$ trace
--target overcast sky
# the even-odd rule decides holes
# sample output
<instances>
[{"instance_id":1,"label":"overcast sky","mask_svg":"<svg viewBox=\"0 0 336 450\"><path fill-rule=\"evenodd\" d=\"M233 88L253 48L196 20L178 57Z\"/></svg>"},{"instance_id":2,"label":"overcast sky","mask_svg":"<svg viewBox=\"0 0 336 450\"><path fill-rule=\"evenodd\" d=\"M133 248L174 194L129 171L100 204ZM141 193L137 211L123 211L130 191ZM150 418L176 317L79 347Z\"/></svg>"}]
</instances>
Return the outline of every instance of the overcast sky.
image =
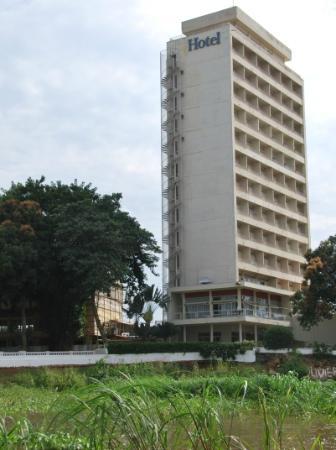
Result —
<instances>
[{"instance_id":1,"label":"overcast sky","mask_svg":"<svg viewBox=\"0 0 336 450\"><path fill-rule=\"evenodd\" d=\"M160 157L160 116L159 53L169 38L181 34L180 21L232 6L232 1L169 0L165 2L156 0L0 0L0 186L6 188L14 181L23 181L28 177L40 177L43 173L49 180L92 182L102 193L123 192L123 206L139 219L140 223L154 233L157 239L161 240ZM306 121L312 247L336 231L336 159L335 144L336 112L336 69L336 0L330 0L253 0L241 0L234 3L292 49L293 60L289 65L305 79Z\"/></svg>"}]
</instances>

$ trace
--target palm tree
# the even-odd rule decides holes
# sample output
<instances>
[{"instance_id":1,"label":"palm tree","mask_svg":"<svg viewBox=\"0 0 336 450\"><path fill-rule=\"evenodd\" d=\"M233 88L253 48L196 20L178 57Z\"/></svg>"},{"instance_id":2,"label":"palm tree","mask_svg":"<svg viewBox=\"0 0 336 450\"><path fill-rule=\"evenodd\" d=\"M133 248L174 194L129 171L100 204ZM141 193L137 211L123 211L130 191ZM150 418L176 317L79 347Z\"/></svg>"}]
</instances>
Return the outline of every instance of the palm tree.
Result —
<instances>
[{"instance_id":1,"label":"palm tree","mask_svg":"<svg viewBox=\"0 0 336 450\"><path fill-rule=\"evenodd\" d=\"M151 317L149 324L153 319L155 309L153 306L154 304L164 309L167 309L168 297L159 289L154 285L145 285L135 296L130 298L126 298L126 304L128 304L128 309L124 309L128 317L131 318L135 317L135 321L137 324L142 317L147 324L145 317Z\"/></svg>"}]
</instances>

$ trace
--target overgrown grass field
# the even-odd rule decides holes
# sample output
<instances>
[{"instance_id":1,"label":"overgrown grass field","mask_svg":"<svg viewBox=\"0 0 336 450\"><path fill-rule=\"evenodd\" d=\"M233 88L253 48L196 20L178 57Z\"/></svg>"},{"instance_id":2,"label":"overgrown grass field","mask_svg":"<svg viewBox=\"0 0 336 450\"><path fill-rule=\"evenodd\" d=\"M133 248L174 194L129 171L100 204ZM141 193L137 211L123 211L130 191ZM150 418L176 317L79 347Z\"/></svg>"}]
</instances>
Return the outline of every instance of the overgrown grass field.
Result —
<instances>
[{"instance_id":1,"label":"overgrown grass field","mask_svg":"<svg viewBox=\"0 0 336 450\"><path fill-rule=\"evenodd\" d=\"M122 367L113 367L100 363L93 367L85 369L47 369L25 370L13 375L0 377L1 388L0 405L0 449L97 449L151 449L155 450L194 449L218 450L223 449L275 449L336 449L336 381L321 382L298 378L293 374L270 376L257 367L249 368L227 364L220 364L213 368L201 369L197 366L185 369L175 365L148 364Z\"/></svg>"}]
</instances>

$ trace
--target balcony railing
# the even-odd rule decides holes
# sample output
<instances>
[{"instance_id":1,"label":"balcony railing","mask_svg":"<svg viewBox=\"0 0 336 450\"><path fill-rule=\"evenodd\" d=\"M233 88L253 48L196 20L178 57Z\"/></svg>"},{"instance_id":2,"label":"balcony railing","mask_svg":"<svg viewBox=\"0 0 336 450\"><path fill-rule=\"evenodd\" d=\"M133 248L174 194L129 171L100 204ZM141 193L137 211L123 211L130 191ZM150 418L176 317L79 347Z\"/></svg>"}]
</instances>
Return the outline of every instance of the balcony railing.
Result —
<instances>
[{"instance_id":1,"label":"balcony railing","mask_svg":"<svg viewBox=\"0 0 336 450\"><path fill-rule=\"evenodd\" d=\"M192 311L188 310L183 314L183 312L179 312L175 313L174 318L176 320L209 318L230 317L255 317L264 319L285 321L289 320L289 311L287 308L272 306L265 306L254 304L246 304L240 309L237 308L237 302L228 302L224 303L213 303L213 312L211 313L210 309L203 307L206 305L195 305Z\"/></svg>"}]
</instances>

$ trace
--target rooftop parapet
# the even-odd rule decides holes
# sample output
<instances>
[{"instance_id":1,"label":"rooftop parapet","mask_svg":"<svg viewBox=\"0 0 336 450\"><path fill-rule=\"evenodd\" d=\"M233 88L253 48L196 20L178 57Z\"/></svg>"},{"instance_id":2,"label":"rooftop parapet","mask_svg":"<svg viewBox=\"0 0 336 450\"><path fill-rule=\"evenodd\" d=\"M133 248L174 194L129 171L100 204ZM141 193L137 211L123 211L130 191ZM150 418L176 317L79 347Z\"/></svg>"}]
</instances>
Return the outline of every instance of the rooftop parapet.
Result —
<instances>
[{"instance_id":1,"label":"rooftop parapet","mask_svg":"<svg viewBox=\"0 0 336 450\"><path fill-rule=\"evenodd\" d=\"M182 22L182 31L184 35L188 36L208 29L212 29L216 26L226 23L230 23L249 35L260 44L276 55L285 62L291 60L291 50L277 39L250 17L237 7L233 7Z\"/></svg>"}]
</instances>

